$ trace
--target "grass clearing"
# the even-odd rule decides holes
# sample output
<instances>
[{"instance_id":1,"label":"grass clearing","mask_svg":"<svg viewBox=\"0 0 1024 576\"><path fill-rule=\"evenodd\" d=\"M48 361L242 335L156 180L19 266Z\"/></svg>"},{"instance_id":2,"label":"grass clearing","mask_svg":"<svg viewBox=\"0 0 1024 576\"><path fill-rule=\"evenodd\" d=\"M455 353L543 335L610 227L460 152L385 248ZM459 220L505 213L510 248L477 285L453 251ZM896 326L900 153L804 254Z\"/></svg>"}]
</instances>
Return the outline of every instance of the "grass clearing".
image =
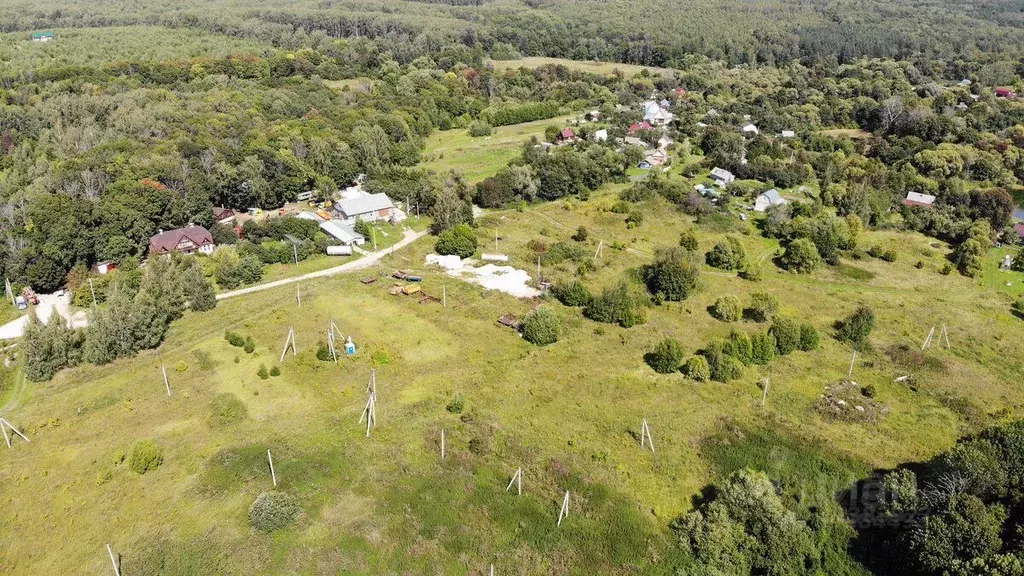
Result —
<instances>
[{"instance_id":1,"label":"grass clearing","mask_svg":"<svg viewBox=\"0 0 1024 576\"><path fill-rule=\"evenodd\" d=\"M674 70L665 68L651 67L629 64L594 61L581 61L562 58L544 57L525 57L517 60L491 60L487 61L499 72L510 69L527 68L535 68L546 65L560 65L575 70L597 74L612 74L619 71L628 76L632 76L644 70L665 76L670 76L674 74Z\"/></svg>"},{"instance_id":2,"label":"grass clearing","mask_svg":"<svg viewBox=\"0 0 1024 576\"><path fill-rule=\"evenodd\" d=\"M16 496L0 515L2 530L19 536L0 550L0 563L11 573L99 572L110 568L103 546L109 542L136 574L160 565L184 572L209 565L221 573L481 573L492 562L499 573L661 573L677 553L666 526L708 482L746 464L760 465L777 478L797 478L797 471L822 469L824 494L871 468L928 458L1007 407L1024 406L1024 344L1018 336L1022 321L1009 315L1007 297L980 282L938 272L947 250L922 235L866 231L861 246L882 243L899 251L893 264L869 257L802 276L775 270L769 260L779 243L758 236L750 222L699 226L659 198L640 204L644 222L627 230L623 215L609 212L621 184L602 188L586 202L571 200L488 214L479 220L478 238L488 249L496 233L512 264L532 271L537 258L527 243L567 241L581 224L591 232L581 247L590 256L602 240L605 251L582 281L592 292L613 284L660 248L677 244L680 232L696 225L700 250L707 251L731 229L752 260L764 262L764 279L756 284L708 267L699 293L687 301L650 308L648 324L628 330L584 319L578 310L550 304L564 324L560 341L538 349L494 321L502 314L526 315L535 305L464 283L422 265L434 242L428 237L381 261L380 270L410 268L424 275L423 290L435 296L447 289L448 307L387 293L391 280L362 286L356 274L303 282L301 310L290 285L223 301L211 313L187 315L173 325L163 347L102 367L82 366L30 387L18 408L5 416L33 439L5 453L0 480ZM792 353L727 384L694 382L679 374L655 375L642 356L667 336L680 340L689 355L732 329L754 332L766 326L715 321L706 310L720 295L735 295L746 305L755 290L777 295L783 314L814 325L823 335L819 351ZM853 379L874 387L890 414L873 423L836 422L813 410L824 387L847 374L851 350L831 337L832 323L865 303L879 316L870 351L858 355ZM248 526L247 510L260 493L272 489L265 450L272 449L279 490L294 495L302 511L291 527L267 535ZM360 349L336 364L317 360L314 352L332 318ZM142 439L151 439L162 451L162 465L141 476L130 471L123 457ZM379 424L367 439L358 421L371 368L377 368ZM918 350L931 325L947 324L953 347ZM257 350L250 355L224 341L225 329L254 338ZM556 283L574 276L577 263L565 261L542 269ZM642 418L648 421L658 452L641 450L637 437ZM296 330L299 354L278 360L288 327ZM519 466L524 470L523 497L504 493L506 483ZM564 490L572 491L569 520L554 528ZM165 396L159 365L169 365L173 397ZM282 375L263 380L256 373L260 365L281 367ZM767 406L762 408L758 379L771 377ZM447 460L439 459L440 429L447 430ZM916 379L915 391L893 379L910 372ZM465 399L459 414L446 409L457 394Z\"/></svg>"},{"instance_id":3,"label":"grass clearing","mask_svg":"<svg viewBox=\"0 0 1024 576\"><path fill-rule=\"evenodd\" d=\"M572 116L566 116L515 125L496 127L490 136L473 138L466 128L435 132L427 139L422 166L439 172L454 170L461 172L468 183L475 183L495 174L517 156L523 144L534 136L543 141L545 128L551 125L563 126Z\"/></svg>"},{"instance_id":4,"label":"grass clearing","mask_svg":"<svg viewBox=\"0 0 1024 576\"><path fill-rule=\"evenodd\" d=\"M859 139L867 139L872 137L871 133L862 129L829 129L825 130L820 130L819 132L826 135L838 138L845 137L856 140Z\"/></svg>"}]
</instances>

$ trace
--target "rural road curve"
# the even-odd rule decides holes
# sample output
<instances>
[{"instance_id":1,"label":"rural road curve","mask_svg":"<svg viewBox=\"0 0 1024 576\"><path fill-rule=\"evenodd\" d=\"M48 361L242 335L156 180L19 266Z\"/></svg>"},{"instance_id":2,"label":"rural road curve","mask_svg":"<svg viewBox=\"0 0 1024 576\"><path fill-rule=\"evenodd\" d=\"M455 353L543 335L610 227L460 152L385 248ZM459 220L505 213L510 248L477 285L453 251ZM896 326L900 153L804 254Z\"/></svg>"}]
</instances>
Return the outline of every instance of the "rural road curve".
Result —
<instances>
[{"instance_id":1,"label":"rural road curve","mask_svg":"<svg viewBox=\"0 0 1024 576\"><path fill-rule=\"evenodd\" d=\"M371 253L357 260L334 267L280 280L245 288L222 293L216 296L217 301L253 293L278 287L305 280L331 276L343 273L355 271L371 267L381 259L395 250L400 249L426 235L427 231L419 231L405 230L403 239L391 247L377 252Z\"/></svg>"}]
</instances>

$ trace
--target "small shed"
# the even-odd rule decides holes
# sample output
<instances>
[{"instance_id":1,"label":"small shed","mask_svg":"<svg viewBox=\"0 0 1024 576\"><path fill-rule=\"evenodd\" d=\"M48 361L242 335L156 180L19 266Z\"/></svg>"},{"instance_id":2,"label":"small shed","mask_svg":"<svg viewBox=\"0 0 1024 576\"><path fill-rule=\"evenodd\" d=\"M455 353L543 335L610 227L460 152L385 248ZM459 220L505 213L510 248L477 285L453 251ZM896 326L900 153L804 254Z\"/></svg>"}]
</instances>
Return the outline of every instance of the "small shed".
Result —
<instances>
[{"instance_id":1,"label":"small shed","mask_svg":"<svg viewBox=\"0 0 1024 576\"><path fill-rule=\"evenodd\" d=\"M931 208L936 200L936 196L914 192L908 192L907 196L902 202L903 205L910 206L915 206Z\"/></svg>"},{"instance_id":2,"label":"small shed","mask_svg":"<svg viewBox=\"0 0 1024 576\"><path fill-rule=\"evenodd\" d=\"M723 187L731 183L735 180L735 175L722 168L716 167L711 170L710 177L715 183L721 187Z\"/></svg>"},{"instance_id":3,"label":"small shed","mask_svg":"<svg viewBox=\"0 0 1024 576\"><path fill-rule=\"evenodd\" d=\"M764 212L769 208L773 206L785 205L787 202L776 189L771 189L761 194L756 198L754 210L757 212Z\"/></svg>"}]
</instances>

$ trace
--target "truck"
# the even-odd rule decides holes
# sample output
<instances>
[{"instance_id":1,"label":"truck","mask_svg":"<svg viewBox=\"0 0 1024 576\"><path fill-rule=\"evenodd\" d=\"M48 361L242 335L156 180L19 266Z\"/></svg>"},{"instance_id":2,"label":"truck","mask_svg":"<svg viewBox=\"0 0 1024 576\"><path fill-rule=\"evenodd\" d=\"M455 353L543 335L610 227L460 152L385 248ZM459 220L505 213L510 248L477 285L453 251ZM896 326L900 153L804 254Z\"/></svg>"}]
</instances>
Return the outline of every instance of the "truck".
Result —
<instances>
[{"instance_id":1,"label":"truck","mask_svg":"<svg viewBox=\"0 0 1024 576\"><path fill-rule=\"evenodd\" d=\"M29 304L35 305L39 305L39 300L37 294L29 287L24 287L22 291L22 295Z\"/></svg>"}]
</instances>

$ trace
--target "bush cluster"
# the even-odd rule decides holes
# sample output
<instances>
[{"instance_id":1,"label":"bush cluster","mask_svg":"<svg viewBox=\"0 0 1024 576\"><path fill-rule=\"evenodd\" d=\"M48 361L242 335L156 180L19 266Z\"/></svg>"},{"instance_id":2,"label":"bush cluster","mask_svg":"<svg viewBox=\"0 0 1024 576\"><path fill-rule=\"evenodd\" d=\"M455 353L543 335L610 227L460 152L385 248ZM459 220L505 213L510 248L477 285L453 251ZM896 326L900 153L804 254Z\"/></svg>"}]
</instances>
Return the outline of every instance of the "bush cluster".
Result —
<instances>
[{"instance_id":1,"label":"bush cluster","mask_svg":"<svg viewBox=\"0 0 1024 576\"><path fill-rule=\"evenodd\" d=\"M151 440L143 440L138 442L133 446L131 454L129 458L129 468L133 471L140 475L157 468L163 463L163 458L162 451L158 445Z\"/></svg>"},{"instance_id":2,"label":"bush cluster","mask_svg":"<svg viewBox=\"0 0 1024 576\"><path fill-rule=\"evenodd\" d=\"M527 341L539 346L551 344L558 341L561 329L561 322L557 314L548 308L544 307L540 307L533 311L524 318L522 326L522 330L523 336Z\"/></svg>"},{"instance_id":3,"label":"bush cluster","mask_svg":"<svg viewBox=\"0 0 1024 576\"><path fill-rule=\"evenodd\" d=\"M295 520L301 511L296 499L291 495L283 492L272 491L261 493L249 508L248 519L251 526L263 532L270 532L290 526Z\"/></svg>"}]
</instances>

